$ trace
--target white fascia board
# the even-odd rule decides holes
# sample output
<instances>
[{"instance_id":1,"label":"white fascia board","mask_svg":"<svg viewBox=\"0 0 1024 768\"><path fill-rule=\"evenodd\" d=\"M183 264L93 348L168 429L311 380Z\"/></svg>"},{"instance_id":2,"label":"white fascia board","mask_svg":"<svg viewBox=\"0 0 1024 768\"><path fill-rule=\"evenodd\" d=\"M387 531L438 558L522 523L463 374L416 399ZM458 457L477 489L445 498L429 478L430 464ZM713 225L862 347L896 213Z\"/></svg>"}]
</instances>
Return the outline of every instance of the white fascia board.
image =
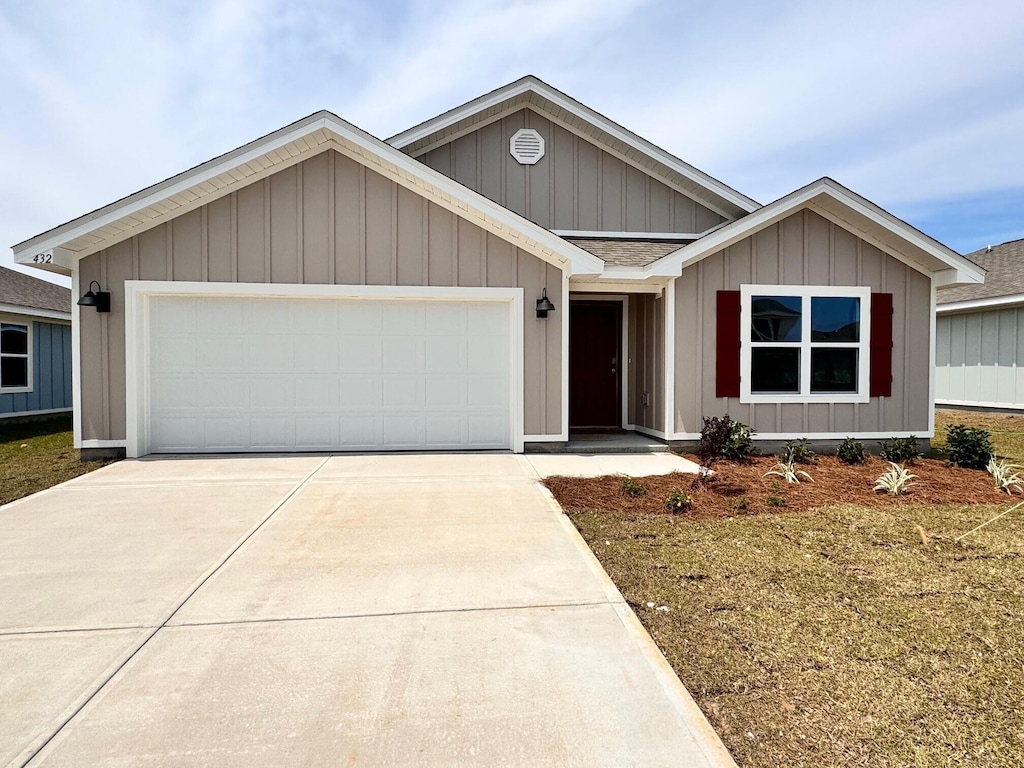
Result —
<instances>
[{"instance_id":1,"label":"white fascia board","mask_svg":"<svg viewBox=\"0 0 1024 768\"><path fill-rule=\"evenodd\" d=\"M451 211L499 235L504 231L511 242L571 274L600 274L605 267L602 260L421 163L329 113L319 113L289 129L253 142L244 152L226 155L221 161L204 164L193 171L179 175L173 183L138 193L109 206L75 226L57 229L14 246L15 259L20 263L30 263L36 254L50 251L82 235L108 225L219 176L284 146L322 131L328 133L313 152L324 151L324 143ZM72 256L67 268L72 269L77 260L105 246L101 244L78 253L66 252ZM235 188L230 186L196 202L201 205L231 192ZM180 215L185 209L176 209L170 217ZM239 185L246 185L250 180L245 178ZM152 226L158 225L162 220L154 220Z\"/></svg>"},{"instance_id":2,"label":"white fascia board","mask_svg":"<svg viewBox=\"0 0 1024 768\"><path fill-rule=\"evenodd\" d=\"M656 294L661 294L667 285L663 283L632 281L603 280L599 282L586 282L570 281L570 290L574 293L589 293Z\"/></svg>"},{"instance_id":3,"label":"white fascia board","mask_svg":"<svg viewBox=\"0 0 1024 768\"><path fill-rule=\"evenodd\" d=\"M67 276L74 267L76 260L76 253L58 246L53 246L19 250L19 245L12 249L15 263L31 266Z\"/></svg>"},{"instance_id":4,"label":"white fascia board","mask_svg":"<svg viewBox=\"0 0 1024 768\"><path fill-rule=\"evenodd\" d=\"M43 320L52 320L61 321L62 324L71 324L71 312L61 312L20 306L7 304L0 304L0 314L6 314L23 316Z\"/></svg>"},{"instance_id":5,"label":"white fascia board","mask_svg":"<svg viewBox=\"0 0 1024 768\"><path fill-rule=\"evenodd\" d=\"M615 123L602 115L557 91L535 77L528 76L515 82L390 138L386 143L401 149L461 121L492 108L507 100L531 92L562 109L597 127L613 138L652 158L731 203L742 210L749 212L761 207L758 203Z\"/></svg>"},{"instance_id":6,"label":"white fascia board","mask_svg":"<svg viewBox=\"0 0 1024 768\"><path fill-rule=\"evenodd\" d=\"M804 208L810 208L833 221L835 217L815 204L815 200L825 196L833 199L944 263L954 270L957 283L980 283L984 281L984 271L958 254L925 236L881 209L860 198L827 177L808 185L738 220L731 222L705 237L663 257L647 268L664 271L679 276L685 267L722 250L760 230ZM944 273L948 270L930 270L903 257L896 257L930 276ZM895 256L890 248L882 248L888 253ZM853 225L836 222L840 226L848 227ZM861 233L854 231L860 238L865 236Z\"/></svg>"},{"instance_id":7,"label":"white fascia board","mask_svg":"<svg viewBox=\"0 0 1024 768\"><path fill-rule=\"evenodd\" d=\"M555 234L561 237L588 239L598 239L613 240L617 239L630 240L692 240L696 240L708 234L721 225L716 225L716 227L701 233L646 232L638 231L600 231L592 230L588 231L574 230L550 230Z\"/></svg>"},{"instance_id":8,"label":"white fascia board","mask_svg":"<svg viewBox=\"0 0 1024 768\"><path fill-rule=\"evenodd\" d=\"M943 314L1006 307L1024 304L1024 294L1013 294L1004 296L942 304L937 305L936 310L937 314Z\"/></svg>"}]
</instances>

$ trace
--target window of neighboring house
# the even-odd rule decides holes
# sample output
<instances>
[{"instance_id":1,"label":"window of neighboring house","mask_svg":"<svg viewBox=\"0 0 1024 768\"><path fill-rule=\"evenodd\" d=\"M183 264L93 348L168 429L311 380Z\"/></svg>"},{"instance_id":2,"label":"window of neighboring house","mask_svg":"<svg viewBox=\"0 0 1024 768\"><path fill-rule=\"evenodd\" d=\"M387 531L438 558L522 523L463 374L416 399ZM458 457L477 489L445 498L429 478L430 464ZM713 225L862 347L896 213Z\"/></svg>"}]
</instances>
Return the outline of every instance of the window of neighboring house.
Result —
<instances>
[{"instance_id":1,"label":"window of neighboring house","mask_svg":"<svg viewBox=\"0 0 1024 768\"><path fill-rule=\"evenodd\" d=\"M870 288L853 287L743 285L740 292L741 310L740 402L869 402Z\"/></svg>"},{"instance_id":2,"label":"window of neighboring house","mask_svg":"<svg viewBox=\"0 0 1024 768\"><path fill-rule=\"evenodd\" d=\"M30 347L29 332L29 325L25 324L9 322L0 322L0 390L23 389L29 389L29 372L30 368L29 351Z\"/></svg>"}]
</instances>

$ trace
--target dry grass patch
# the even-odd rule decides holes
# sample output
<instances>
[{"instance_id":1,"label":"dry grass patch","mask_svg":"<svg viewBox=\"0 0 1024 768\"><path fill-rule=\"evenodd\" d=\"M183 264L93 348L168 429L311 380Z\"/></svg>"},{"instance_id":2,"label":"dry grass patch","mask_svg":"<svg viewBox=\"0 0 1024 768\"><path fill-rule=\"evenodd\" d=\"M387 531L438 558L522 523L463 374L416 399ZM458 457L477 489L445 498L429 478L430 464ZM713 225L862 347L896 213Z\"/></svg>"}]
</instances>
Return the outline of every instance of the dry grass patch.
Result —
<instances>
[{"instance_id":1,"label":"dry grass patch","mask_svg":"<svg viewBox=\"0 0 1024 768\"><path fill-rule=\"evenodd\" d=\"M639 511L612 513L576 507L568 513L742 766L1020 766L1024 749L1024 547L1020 516L1016 512L958 544L953 539L1006 507L903 506L869 507L845 505L807 512L696 519Z\"/></svg>"},{"instance_id":2,"label":"dry grass patch","mask_svg":"<svg viewBox=\"0 0 1024 768\"><path fill-rule=\"evenodd\" d=\"M0 504L7 503L47 488L105 465L110 461L83 462L79 460L79 453L73 446L72 425L70 416L47 420L0 426Z\"/></svg>"}]
</instances>

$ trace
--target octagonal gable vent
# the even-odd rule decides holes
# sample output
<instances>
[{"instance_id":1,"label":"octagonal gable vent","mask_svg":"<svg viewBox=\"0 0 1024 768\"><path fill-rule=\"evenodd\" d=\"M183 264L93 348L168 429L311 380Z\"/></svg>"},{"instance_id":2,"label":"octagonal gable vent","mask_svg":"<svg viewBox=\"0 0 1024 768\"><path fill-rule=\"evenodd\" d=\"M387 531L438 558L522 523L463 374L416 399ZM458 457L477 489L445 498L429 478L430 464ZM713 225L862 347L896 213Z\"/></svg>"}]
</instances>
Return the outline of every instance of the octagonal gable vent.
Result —
<instances>
[{"instance_id":1,"label":"octagonal gable vent","mask_svg":"<svg viewBox=\"0 0 1024 768\"><path fill-rule=\"evenodd\" d=\"M545 150L545 143L543 137L534 129L520 129L514 133L510 140L510 153L520 164L527 165L535 164L543 157Z\"/></svg>"}]
</instances>

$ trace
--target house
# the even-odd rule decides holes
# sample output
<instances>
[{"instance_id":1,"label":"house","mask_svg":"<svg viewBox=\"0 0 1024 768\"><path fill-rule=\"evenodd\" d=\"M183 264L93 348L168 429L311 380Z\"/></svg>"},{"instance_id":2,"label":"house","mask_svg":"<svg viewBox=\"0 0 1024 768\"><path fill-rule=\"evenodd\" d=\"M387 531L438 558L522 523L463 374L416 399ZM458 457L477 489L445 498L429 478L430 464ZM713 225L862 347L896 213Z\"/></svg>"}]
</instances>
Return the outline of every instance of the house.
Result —
<instances>
[{"instance_id":1,"label":"house","mask_svg":"<svg viewBox=\"0 0 1024 768\"><path fill-rule=\"evenodd\" d=\"M65 287L4 267L0 267L0 422L16 418L34 418L68 412L72 409L71 291Z\"/></svg>"},{"instance_id":2,"label":"house","mask_svg":"<svg viewBox=\"0 0 1024 768\"><path fill-rule=\"evenodd\" d=\"M96 281L97 295L109 294L110 312L74 307L75 444L87 451L182 452L506 449L520 452L567 440L572 429L627 429L675 443L698 439L703 417L727 413L757 428L760 439L931 436L935 289L941 286L982 282L978 266L830 179L824 178L763 206L533 77L525 77L382 142L329 112L316 113L222 156L14 246L16 260L72 276L75 297Z\"/></svg>"},{"instance_id":3,"label":"house","mask_svg":"<svg viewBox=\"0 0 1024 768\"><path fill-rule=\"evenodd\" d=\"M1024 240L1016 240L969 253L967 257L987 270L985 283L945 288L939 292L937 309L936 402L941 405L1002 409L1024 409Z\"/></svg>"}]
</instances>

